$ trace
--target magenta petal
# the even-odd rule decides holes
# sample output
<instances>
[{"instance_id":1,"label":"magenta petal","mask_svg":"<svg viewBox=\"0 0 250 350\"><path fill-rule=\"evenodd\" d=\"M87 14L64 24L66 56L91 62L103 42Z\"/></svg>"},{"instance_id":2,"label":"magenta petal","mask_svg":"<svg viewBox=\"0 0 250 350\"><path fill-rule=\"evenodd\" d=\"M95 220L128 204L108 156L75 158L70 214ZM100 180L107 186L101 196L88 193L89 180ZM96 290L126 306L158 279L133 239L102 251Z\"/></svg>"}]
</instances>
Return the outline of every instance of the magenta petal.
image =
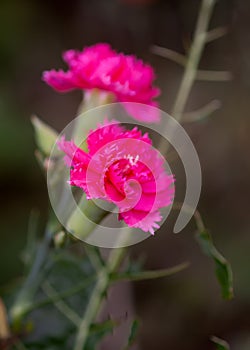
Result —
<instances>
[{"instance_id":1,"label":"magenta petal","mask_svg":"<svg viewBox=\"0 0 250 350\"><path fill-rule=\"evenodd\" d=\"M159 223L162 219L159 209L171 205L174 195L174 180L173 176L168 174L163 167L164 163L157 150L152 147L151 141L147 134L143 134L136 128L128 130L113 121L98 125L100 126L88 135L87 142L89 149L89 154L77 147L73 141L66 141L63 136L58 143L58 148L65 153L66 164L70 167L70 185L79 187L86 193L87 199L99 198L115 204L119 209L119 219L123 220L129 226L154 234L155 230L159 228Z\"/></svg>"},{"instance_id":2,"label":"magenta petal","mask_svg":"<svg viewBox=\"0 0 250 350\"><path fill-rule=\"evenodd\" d=\"M124 102L144 103L146 105L156 106L155 98L159 95L161 90L153 85L155 77L154 71L152 67L141 60L132 55L125 55L122 53L118 53L111 49L110 45L104 43L101 43L85 48L81 51L71 50L64 52L63 57L64 61L68 64L69 68L66 72L53 70L44 72L43 79L46 83L59 92L66 92L75 89L87 90L92 89L97 89L114 94L117 101ZM148 122L159 122L160 118L160 113L156 110L148 110L142 106L134 106L124 105L130 115L137 120Z\"/></svg>"},{"instance_id":3,"label":"magenta petal","mask_svg":"<svg viewBox=\"0 0 250 350\"><path fill-rule=\"evenodd\" d=\"M90 156L85 152L76 146L74 142L72 141L65 141L65 136L62 136L60 140L57 143L59 149L63 151L66 155L64 159L65 159L65 161L66 165L70 167L75 165L76 164L80 163L86 167L88 166L90 160Z\"/></svg>"},{"instance_id":4,"label":"magenta petal","mask_svg":"<svg viewBox=\"0 0 250 350\"><path fill-rule=\"evenodd\" d=\"M42 79L49 85L56 90L60 92L67 92L71 90L76 88L72 73L69 71L70 72L65 72L61 70L57 71L56 70L52 70L50 71L45 71L43 74Z\"/></svg>"},{"instance_id":5,"label":"magenta petal","mask_svg":"<svg viewBox=\"0 0 250 350\"><path fill-rule=\"evenodd\" d=\"M155 231L155 230L159 228L160 226L156 223L162 220L162 217L159 211L148 213L142 211L138 211L133 209L129 211L124 213L120 213L119 216L119 220L123 219L129 227L139 228L145 232L150 232L153 236Z\"/></svg>"},{"instance_id":6,"label":"magenta petal","mask_svg":"<svg viewBox=\"0 0 250 350\"><path fill-rule=\"evenodd\" d=\"M117 189L113 183L109 181L106 181L105 183L105 187L106 193L107 193L109 198L114 202L119 202L123 200L124 199L124 195L121 194Z\"/></svg>"}]
</instances>

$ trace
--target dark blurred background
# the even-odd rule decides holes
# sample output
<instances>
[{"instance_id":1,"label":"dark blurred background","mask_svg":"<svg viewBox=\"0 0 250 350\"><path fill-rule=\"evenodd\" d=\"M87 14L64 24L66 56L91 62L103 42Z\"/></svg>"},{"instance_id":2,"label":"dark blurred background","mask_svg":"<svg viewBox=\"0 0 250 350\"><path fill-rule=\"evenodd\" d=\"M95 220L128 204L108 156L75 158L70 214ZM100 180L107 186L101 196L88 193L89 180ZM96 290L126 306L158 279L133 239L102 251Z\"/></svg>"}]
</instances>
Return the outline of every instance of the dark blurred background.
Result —
<instances>
[{"instance_id":1,"label":"dark blurred background","mask_svg":"<svg viewBox=\"0 0 250 350\"><path fill-rule=\"evenodd\" d=\"M203 175L203 186L199 209L219 249L232 263L235 281L235 300L223 302L213 270L213 263L202 254L194 238L195 226L191 223L180 235L173 235L166 225L156 237L145 241L132 249L134 255L145 254L147 268L167 267L187 259L192 263L190 269L173 277L150 282L141 282L133 285L133 301L136 313L142 321L139 337L140 348L144 350L160 349L179 350L211 350L215 348L208 338L214 334L227 340L234 350L250 350L250 278L249 274L250 222L249 218L250 178L250 164L249 160L250 136L250 2L245 0L219 0L215 8L210 27L225 26L229 29L228 35L207 45L201 63L203 69L231 70L235 79L231 82L196 82L187 105L188 111L198 108L215 98L222 102L222 108L205 121L185 126L195 144L200 157ZM181 78L182 68L164 58L153 55L150 51L150 46L156 44L184 53L191 39L201 0L77 0L73 1L53 0L0 0L0 138L1 190L0 285L2 286L21 274L20 253L25 244L29 213L33 207L41 212L42 219L46 220L48 196L45 179L36 162L34 155L35 145L29 116L35 113L59 131L74 117L82 94L78 91L63 95L55 92L41 81L41 72L46 69L65 67L61 59L61 52L70 48L77 48L103 41L111 43L115 49L135 54L155 66L158 84L162 90L160 101L162 110L170 112Z\"/></svg>"}]
</instances>

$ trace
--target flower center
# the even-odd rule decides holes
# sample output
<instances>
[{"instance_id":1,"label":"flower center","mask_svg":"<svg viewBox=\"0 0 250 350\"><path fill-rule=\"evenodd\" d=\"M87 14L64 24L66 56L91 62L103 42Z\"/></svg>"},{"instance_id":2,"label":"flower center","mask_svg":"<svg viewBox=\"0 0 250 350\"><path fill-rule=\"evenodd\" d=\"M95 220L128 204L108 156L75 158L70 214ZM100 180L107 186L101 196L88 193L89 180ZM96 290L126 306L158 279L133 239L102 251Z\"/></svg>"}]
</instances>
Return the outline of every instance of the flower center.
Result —
<instances>
[{"instance_id":1,"label":"flower center","mask_svg":"<svg viewBox=\"0 0 250 350\"><path fill-rule=\"evenodd\" d=\"M139 156L134 157L129 154L122 159L116 160L108 169L105 174L104 180L105 188L106 192L111 199L115 201L119 201L125 199L126 195L124 191L124 186L127 181L135 177L135 171L134 171L138 164Z\"/></svg>"}]
</instances>

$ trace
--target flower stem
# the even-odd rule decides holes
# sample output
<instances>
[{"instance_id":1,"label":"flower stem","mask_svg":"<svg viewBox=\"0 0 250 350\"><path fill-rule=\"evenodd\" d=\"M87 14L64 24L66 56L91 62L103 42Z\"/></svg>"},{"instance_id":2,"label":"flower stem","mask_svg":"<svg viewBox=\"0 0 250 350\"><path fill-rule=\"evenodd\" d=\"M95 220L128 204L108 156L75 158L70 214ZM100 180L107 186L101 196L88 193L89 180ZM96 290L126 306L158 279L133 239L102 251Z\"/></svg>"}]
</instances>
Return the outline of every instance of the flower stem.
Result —
<instances>
[{"instance_id":1,"label":"flower stem","mask_svg":"<svg viewBox=\"0 0 250 350\"><path fill-rule=\"evenodd\" d=\"M205 46L207 34L209 23L216 0L202 0L202 2L198 18L193 41L189 53L185 70L178 93L172 110L172 114L178 122L181 118L188 98L192 87L195 80L196 74L203 50Z\"/></svg>"},{"instance_id":2,"label":"flower stem","mask_svg":"<svg viewBox=\"0 0 250 350\"><path fill-rule=\"evenodd\" d=\"M99 311L106 292L111 281L111 276L119 267L126 252L126 246L121 248L117 248L112 250L105 266L99 270L97 277L97 282L95 286L83 318L79 326L77 334L75 343L74 350L83 350L86 343L89 332L91 325L94 321ZM127 241L127 230L122 237L123 243Z\"/></svg>"},{"instance_id":3,"label":"flower stem","mask_svg":"<svg viewBox=\"0 0 250 350\"><path fill-rule=\"evenodd\" d=\"M200 60L205 46L207 41L207 35L209 24L214 6L217 0L202 0L195 31L194 36L186 62L185 69L177 95L171 113L174 118L178 121L181 121L184 110L193 85L195 80ZM160 151L165 154L166 148L165 143L161 142L159 146Z\"/></svg>"}]
</instances>

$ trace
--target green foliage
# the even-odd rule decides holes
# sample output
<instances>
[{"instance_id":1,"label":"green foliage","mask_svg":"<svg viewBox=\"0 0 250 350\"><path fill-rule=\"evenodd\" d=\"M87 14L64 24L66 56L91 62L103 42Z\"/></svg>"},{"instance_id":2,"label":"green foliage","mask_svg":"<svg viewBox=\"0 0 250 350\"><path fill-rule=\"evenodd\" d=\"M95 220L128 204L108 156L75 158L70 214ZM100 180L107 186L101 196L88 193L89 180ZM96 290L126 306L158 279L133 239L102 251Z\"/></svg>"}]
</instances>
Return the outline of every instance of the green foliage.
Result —
<instances>
[{"instance_id":1,"label":"green foliage","mask_svg":"<svg viewBox=\"0 0 250 350\"><path fill-rule=\"evenodd\" d=\"M134 343L136 339L138 332L139 326L139 322L136 318L132 323L130 331L130 336L129 334L128 342L125 348L123 349L125 350L129 350L130 348Z\"/></svg>"},{"instance_id":2,"label":"green foliage","mask_svg":"<svg viewBox=\"0 0 250 350\"><path fill-rule=\"evenodd\" d=\"M120 323L113 320L108 320L98 324L92 324L89 332L89 336L84 350L92 350L97 348L97 345L100 341L102 339L108 334L112 332L117 325Z\"/></svg>"},{"instance_id":3,"label":"green foliage","mask_svg":"<svg viewBox=\"0 0 250 350\"><path fill-rule=\"evenodd\" d=\"M35 294L33 303L27 317L34 325L34 331L24 339L25 346L29 349L65 349L65 350L73 347L76 324L72 322L72 313L80 320L79 312L83 313L85 309L92 291L94 280L94 271L89 261L86 257L76 252L64 249L66 250L51 250L47 258L45 265L50 267L48 272L41 284L39 291ZM93 344L97 342L103 335L110 331L111 326L110 321L108 324L100 325L93 327L90 333L91 338L89 341ZM53 290L53 294L48 294L48 289L46 286ZM39 324L39 328L35 327Z\"/></svg>"},{"instance_id":4,"label":"green foliage","mask_svg":"<svg viewBox=\"0 0 250 350\"><path fill-rule=\"evenodd\" d=\"M205 229L197 234L197 239L199 243L205 254L212 258L214 262L216 275L221 287L221 291L223 299L229 299L233 298L233 278L231 266L230 264L215 247L211 236L209 232Z\"/></svg>"},{"instance_id":5,"label":"green foliage","mask_svg":"<svg viewBox=\"0 0 250 350\"><path fill-rule=\"evenodd\" d=\"M49 156L52 149L55 144L56 140L58 136L57 132L45 123L41 121L38 117L34 116L33 116L31 120L35 131L35 136L37 145L40 152L45 156Z\"/></svg>"}]
</instances>

